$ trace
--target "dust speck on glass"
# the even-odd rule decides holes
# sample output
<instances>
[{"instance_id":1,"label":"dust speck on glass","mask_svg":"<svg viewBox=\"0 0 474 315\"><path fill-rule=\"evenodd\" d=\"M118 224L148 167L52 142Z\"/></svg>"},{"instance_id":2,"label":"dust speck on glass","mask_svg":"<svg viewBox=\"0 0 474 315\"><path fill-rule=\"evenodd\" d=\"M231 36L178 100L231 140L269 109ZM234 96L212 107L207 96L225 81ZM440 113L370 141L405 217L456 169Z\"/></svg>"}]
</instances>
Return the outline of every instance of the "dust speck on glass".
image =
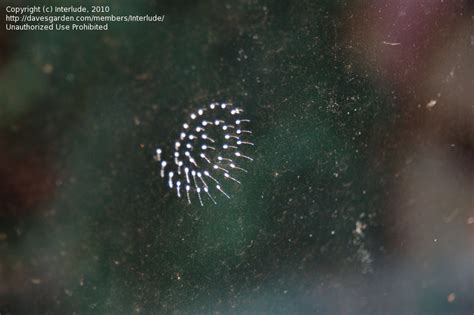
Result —
<instances>
[{"instance_id":1,"label":"dust speck on glass","mask_svg":"<svg viewBox=\"0 0 474 315\"><path fill-rule=\"evenodd\" d=\"M247 126L250 120L242 117L243 109L235 106L230 103L212 103L207 107L200 108L195 112L191 113L188 120L183 123L181 132L175 142L173 155L167 155L161 148L157 148L155 158L160 164L160 175L165 181L170 190L174 190L180 199L185 193L189 205L192 199L191 195L195 194L201 206L203 205L203 199L205 195L216 205L216 198L213 194L213 189L230 199L229 193L224 190L227 181L240 184L239 174L247 173L246 169L241 166L246 161L253 161L246 151L255 144L247 139L252 133Z\"/></svg>"}]
</instances>

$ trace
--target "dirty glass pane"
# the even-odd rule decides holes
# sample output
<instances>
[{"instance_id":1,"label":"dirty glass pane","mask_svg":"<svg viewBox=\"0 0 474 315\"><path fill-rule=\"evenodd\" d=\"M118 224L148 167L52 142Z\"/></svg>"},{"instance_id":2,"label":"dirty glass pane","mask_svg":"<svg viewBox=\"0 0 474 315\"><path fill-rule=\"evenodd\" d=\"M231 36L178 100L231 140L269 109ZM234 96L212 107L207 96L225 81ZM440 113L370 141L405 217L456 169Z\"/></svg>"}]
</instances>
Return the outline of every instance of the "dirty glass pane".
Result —
<instances>
[{"instance_id":1,"label":"dirty glass pane","mask_svg":"<svg viewBox=\"0 0 474 315\"><path fill-rule=\"evenodd\" d=\"M163 21L108 22L108 30L7 30L12 14L7 8L39 5L36 1L1 2L5 25L0 32L0 314L470 314L474 313L473 110L473 5L467 1L158 1L81 1L74 4L97 9L96 16L163 16ZM247 172L234 173L241 184L226 182L223 186L230 199L213 188L216 204L202 192L202 207L193 189L189 205L183 189L180 198L168 186L168 178L162 179L155 149L170 154L189 115L214 102L234 104L245 111L252 144L241 151L253 159L244 162ZM44 0L39 6L66 6L58 1ZM49 16L45 13L23 13L32 16Z\"/></svg>"}]
</instances>

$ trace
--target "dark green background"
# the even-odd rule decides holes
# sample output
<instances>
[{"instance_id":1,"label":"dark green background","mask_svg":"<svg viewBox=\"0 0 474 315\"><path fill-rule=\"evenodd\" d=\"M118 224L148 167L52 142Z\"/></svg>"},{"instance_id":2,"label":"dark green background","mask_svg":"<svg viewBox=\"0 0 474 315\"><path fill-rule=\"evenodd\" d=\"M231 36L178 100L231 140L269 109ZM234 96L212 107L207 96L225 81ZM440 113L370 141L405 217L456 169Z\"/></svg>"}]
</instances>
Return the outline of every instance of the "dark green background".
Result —
<instances>
[{"instance_id":1,"label":"dark green background","mask_svg":"<svg viewBox=\"0 0 474 315\"><path fill-rule=\"evenodd\" d=\"M30 203L4 192L0 228L7 238L0 242L1 266L7 289L0 291L0 314L61 314L254 313L285 314L304 313L416 313L428 310L446 313L471 309L468 305L448 305L442 285L444 275L435 268L428 278L437 280L423 287L407 270L402 281L395 280L399 253L394 250L388 205L394 200L389 188L396 183L391 156L398 151L394 131L400 123L400 99L371 76L370 71L353 63L343 36L347 29L344 18L358 6L348 1L194 1L116 1L110 4L114 14L166 14L165 23L109 24L109 32L38 32L6 33L3 43L0 99L2 140L12 161L29 156L46 175L28 180L28 188L41 190L41 196ZM252 122L254 148L248 153L254 158L240 188L232 191L233 199L218 198L218 205L193 203L189 206L166 189L153 156L156 146L170 146L184 119L193 110L214 101L231 101L243 107ZM417 301L407 305L397 302L415 296ZM361 234L356 233L357 222L367 225Z\"/></svg>"}]
</instances>

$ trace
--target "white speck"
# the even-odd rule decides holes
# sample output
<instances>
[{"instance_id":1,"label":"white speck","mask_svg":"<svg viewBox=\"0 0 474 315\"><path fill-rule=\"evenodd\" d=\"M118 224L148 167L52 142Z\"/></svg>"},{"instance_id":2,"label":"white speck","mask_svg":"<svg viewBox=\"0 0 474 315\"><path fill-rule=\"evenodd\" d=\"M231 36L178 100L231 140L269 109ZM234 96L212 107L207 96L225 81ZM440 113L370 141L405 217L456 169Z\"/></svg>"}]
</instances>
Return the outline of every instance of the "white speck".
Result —
<instances>
[{"instance_id":1,"label":"white speck","mask_svg":"<svg viewBox=\"0 0 474 315\"><path fill-rule=\"evenodd\" d=\"M355 233L359 235L363 235L363 231L367 226L367 225L359 221L356 221L356 227L354 231Z\"/></svg>"},{"instance_id":2,"label":"white speck","mask_svg":"<svg viewBox=\"0 0 474 315\"><path fill-rule=\"evenodd\" d=\"M383 41L382 44L392 46L398 46L402 44L399 42L393 42Z\"/></svg>"},{"instance_id":3,"label":"white speck","mask_svg":"<svg viewBox=\"0 0 474 315\"><path fill-rule=\"evenodd\" d=\"M437 100L430 100L426 105L427 108L431 108L435 106L437 104Z\"/></svg>"}]
</instances>

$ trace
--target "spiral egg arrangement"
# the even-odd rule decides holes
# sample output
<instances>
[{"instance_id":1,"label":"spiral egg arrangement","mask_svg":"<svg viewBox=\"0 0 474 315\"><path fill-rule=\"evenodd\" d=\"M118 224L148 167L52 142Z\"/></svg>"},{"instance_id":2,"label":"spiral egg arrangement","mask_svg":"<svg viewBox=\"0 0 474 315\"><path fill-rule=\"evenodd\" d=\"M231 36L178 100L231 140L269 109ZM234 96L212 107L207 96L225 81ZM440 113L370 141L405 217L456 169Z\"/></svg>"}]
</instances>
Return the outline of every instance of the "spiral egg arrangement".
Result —
<instances>
[{"instance_id":1,"label":"spiral egg arrangement","mask_svg":"<svg viewBox=\"0 0 474 315\"><path fill-rule=\"evenodd\" d=\"M165 179L169 188L175 191L179 198L185 195L188 203L191 204L194 193L202 207L204 198L208 198L216 205L216 197L212 195L216 192L230 198L229 194L224 190L225 182L230 181L240 185L239 174L248 172L240 165L246 161L254 160L244 152L254 144L247 139L252 133L247 127L250 120L242 117L243 109L236 107L230 103L212 103L206 107L201 108L190 114L188 120L182 125L182 129L174 145L173 155L165 159L163 150L157 147L155 159L160 162L160 176Z\"/></svg>"}]
</instances>

